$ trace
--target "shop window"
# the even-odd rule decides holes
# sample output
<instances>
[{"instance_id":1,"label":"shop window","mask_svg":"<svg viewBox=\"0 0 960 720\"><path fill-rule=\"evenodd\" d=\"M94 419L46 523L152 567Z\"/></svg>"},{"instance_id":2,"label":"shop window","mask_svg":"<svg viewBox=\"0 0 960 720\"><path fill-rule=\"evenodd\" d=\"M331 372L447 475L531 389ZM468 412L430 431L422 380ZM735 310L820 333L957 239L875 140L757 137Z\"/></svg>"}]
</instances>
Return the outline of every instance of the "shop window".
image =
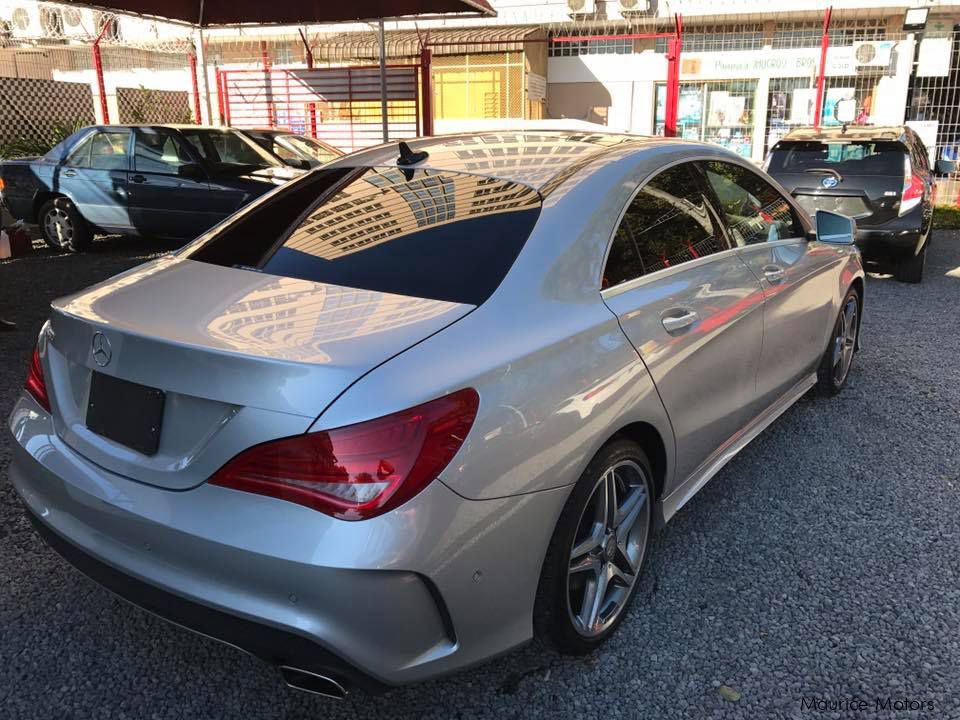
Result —
<instances>
[{"instance_id":1,"label":"shop window","mask_svg":"<svg viewBox=\"0 0 960 720\"><path fill-rule=\"evenodd\" d=\"M751 157L753 149L753 115L755 104L756 80L736 80L728 81L681 83L678 107L677 134L681 138L711 142L727 148L744 157ZM666 89L665 84L658 84L656 91L656 134L663 134L665 113Z\"/></svg>"}]
</instances>

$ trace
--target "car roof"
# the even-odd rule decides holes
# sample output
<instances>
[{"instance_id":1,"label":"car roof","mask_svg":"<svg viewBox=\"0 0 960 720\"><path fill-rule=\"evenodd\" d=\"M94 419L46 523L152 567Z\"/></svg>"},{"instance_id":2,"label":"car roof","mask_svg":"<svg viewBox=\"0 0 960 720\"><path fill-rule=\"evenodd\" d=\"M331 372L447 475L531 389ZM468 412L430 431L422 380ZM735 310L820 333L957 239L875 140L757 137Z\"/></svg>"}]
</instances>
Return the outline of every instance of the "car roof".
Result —
<instances>
[{"instance_id":1,"label":"car roof","mask_svg":"<svg viewBox=\"0 0 960 720\"><path fill-rule=\"evenodd\" d=\"M677 144L704 147L701 143L670 138L586 131L524 130L517 131L497 131L436 136L406 141L414 151L428 151L429 157L416 165L416 169L477 174L526 185L539 191L573 175L593 162L607 155ZM329 163L326 167L396 166L399 152L397 141L357 152Z\"/></svg>"},{"instance_id":2,"label":"car roof","mask_svg":"<svg viewBox=\"0 0 960 720\"><path fill-rule=\"evenodd\" d=\"M912 131L904 126L893 126L847 125L816 128L811 127L793 128L780 141L819 141L842 140L877 140L894 141L903 139Z\"/></svg>"}]
</instances>

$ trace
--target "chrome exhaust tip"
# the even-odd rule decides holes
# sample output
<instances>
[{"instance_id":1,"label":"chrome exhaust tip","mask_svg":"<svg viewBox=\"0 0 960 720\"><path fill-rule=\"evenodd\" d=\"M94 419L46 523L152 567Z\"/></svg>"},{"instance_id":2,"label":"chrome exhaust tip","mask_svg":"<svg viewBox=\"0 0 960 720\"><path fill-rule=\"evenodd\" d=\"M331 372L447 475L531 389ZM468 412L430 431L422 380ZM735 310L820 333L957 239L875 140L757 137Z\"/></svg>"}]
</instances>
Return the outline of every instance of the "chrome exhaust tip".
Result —
<instances>
[{"instance_id":1,"label":"chrome exhaust tip","mask_svg":"<svg viewBox=\"0 0 960 720\"><path fill-rule=\"evenodd\" d=\"M331 677L287 666L279 666L279 670L286 684L292 688L320 696L341 700L347 696L348 690L341 682Z\"/></svg>"}]
</instances>

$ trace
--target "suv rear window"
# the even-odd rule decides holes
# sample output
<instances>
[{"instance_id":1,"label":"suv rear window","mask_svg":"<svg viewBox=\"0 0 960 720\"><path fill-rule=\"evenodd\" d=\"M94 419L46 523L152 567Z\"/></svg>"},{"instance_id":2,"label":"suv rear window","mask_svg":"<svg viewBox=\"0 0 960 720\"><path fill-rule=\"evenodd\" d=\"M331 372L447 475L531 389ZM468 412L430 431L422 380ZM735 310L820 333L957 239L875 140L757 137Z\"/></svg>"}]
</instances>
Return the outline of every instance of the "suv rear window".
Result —
<instances>
[{"instance_id":1,"label":"suv rear window","mask_svg":"<svg viewBox=\"0 0 960 720\"><path fill-rule=\"evenodd\" d=\"M903 144L893 141L867 141L833 142L804 141L800 142L779 142L771 153L768 171L772 174L785 173L799 173L811 170L833 169L842 174L857 175L903 175L905 148Z\"/></svg>"},{"instance_id":2,"label":"suv rear window","mask_svg":"<svg viewBox=\"0 0 960 720\"><path fill-rule=\"evenodd\" d=\"M316 171L290 183L198 245L187 247L187 256L194 260L258 270L275 275L417 297L478 305L485 301L505 277L537 221L541 206L539 193L527 186L488 177L425 169L412 171L385 167Z\"/></svg>"}]
</instances>

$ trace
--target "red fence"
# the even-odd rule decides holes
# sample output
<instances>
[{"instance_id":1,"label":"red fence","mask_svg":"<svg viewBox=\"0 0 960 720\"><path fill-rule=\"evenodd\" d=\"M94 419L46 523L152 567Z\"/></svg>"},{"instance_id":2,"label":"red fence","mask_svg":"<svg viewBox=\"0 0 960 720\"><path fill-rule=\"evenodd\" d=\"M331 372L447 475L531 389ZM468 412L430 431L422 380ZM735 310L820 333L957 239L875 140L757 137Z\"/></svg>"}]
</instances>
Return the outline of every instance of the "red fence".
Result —
<instances>
[{"instance_id":1,"label":"red fence","mask_svg":"<svg viewBox=\"0 0 960 720\"><path fill-rule=\"evenodd\" d=\"M279 127L318 137L347 152L382 142L381 84L378 66L356 66L352 67L313 69L275 69L225 70L219 73L222 121L239 128ZM388 65L387 70L387 112L390 139L416 137L420 132L418 65Z\"/></svg>"}]
</instances>

